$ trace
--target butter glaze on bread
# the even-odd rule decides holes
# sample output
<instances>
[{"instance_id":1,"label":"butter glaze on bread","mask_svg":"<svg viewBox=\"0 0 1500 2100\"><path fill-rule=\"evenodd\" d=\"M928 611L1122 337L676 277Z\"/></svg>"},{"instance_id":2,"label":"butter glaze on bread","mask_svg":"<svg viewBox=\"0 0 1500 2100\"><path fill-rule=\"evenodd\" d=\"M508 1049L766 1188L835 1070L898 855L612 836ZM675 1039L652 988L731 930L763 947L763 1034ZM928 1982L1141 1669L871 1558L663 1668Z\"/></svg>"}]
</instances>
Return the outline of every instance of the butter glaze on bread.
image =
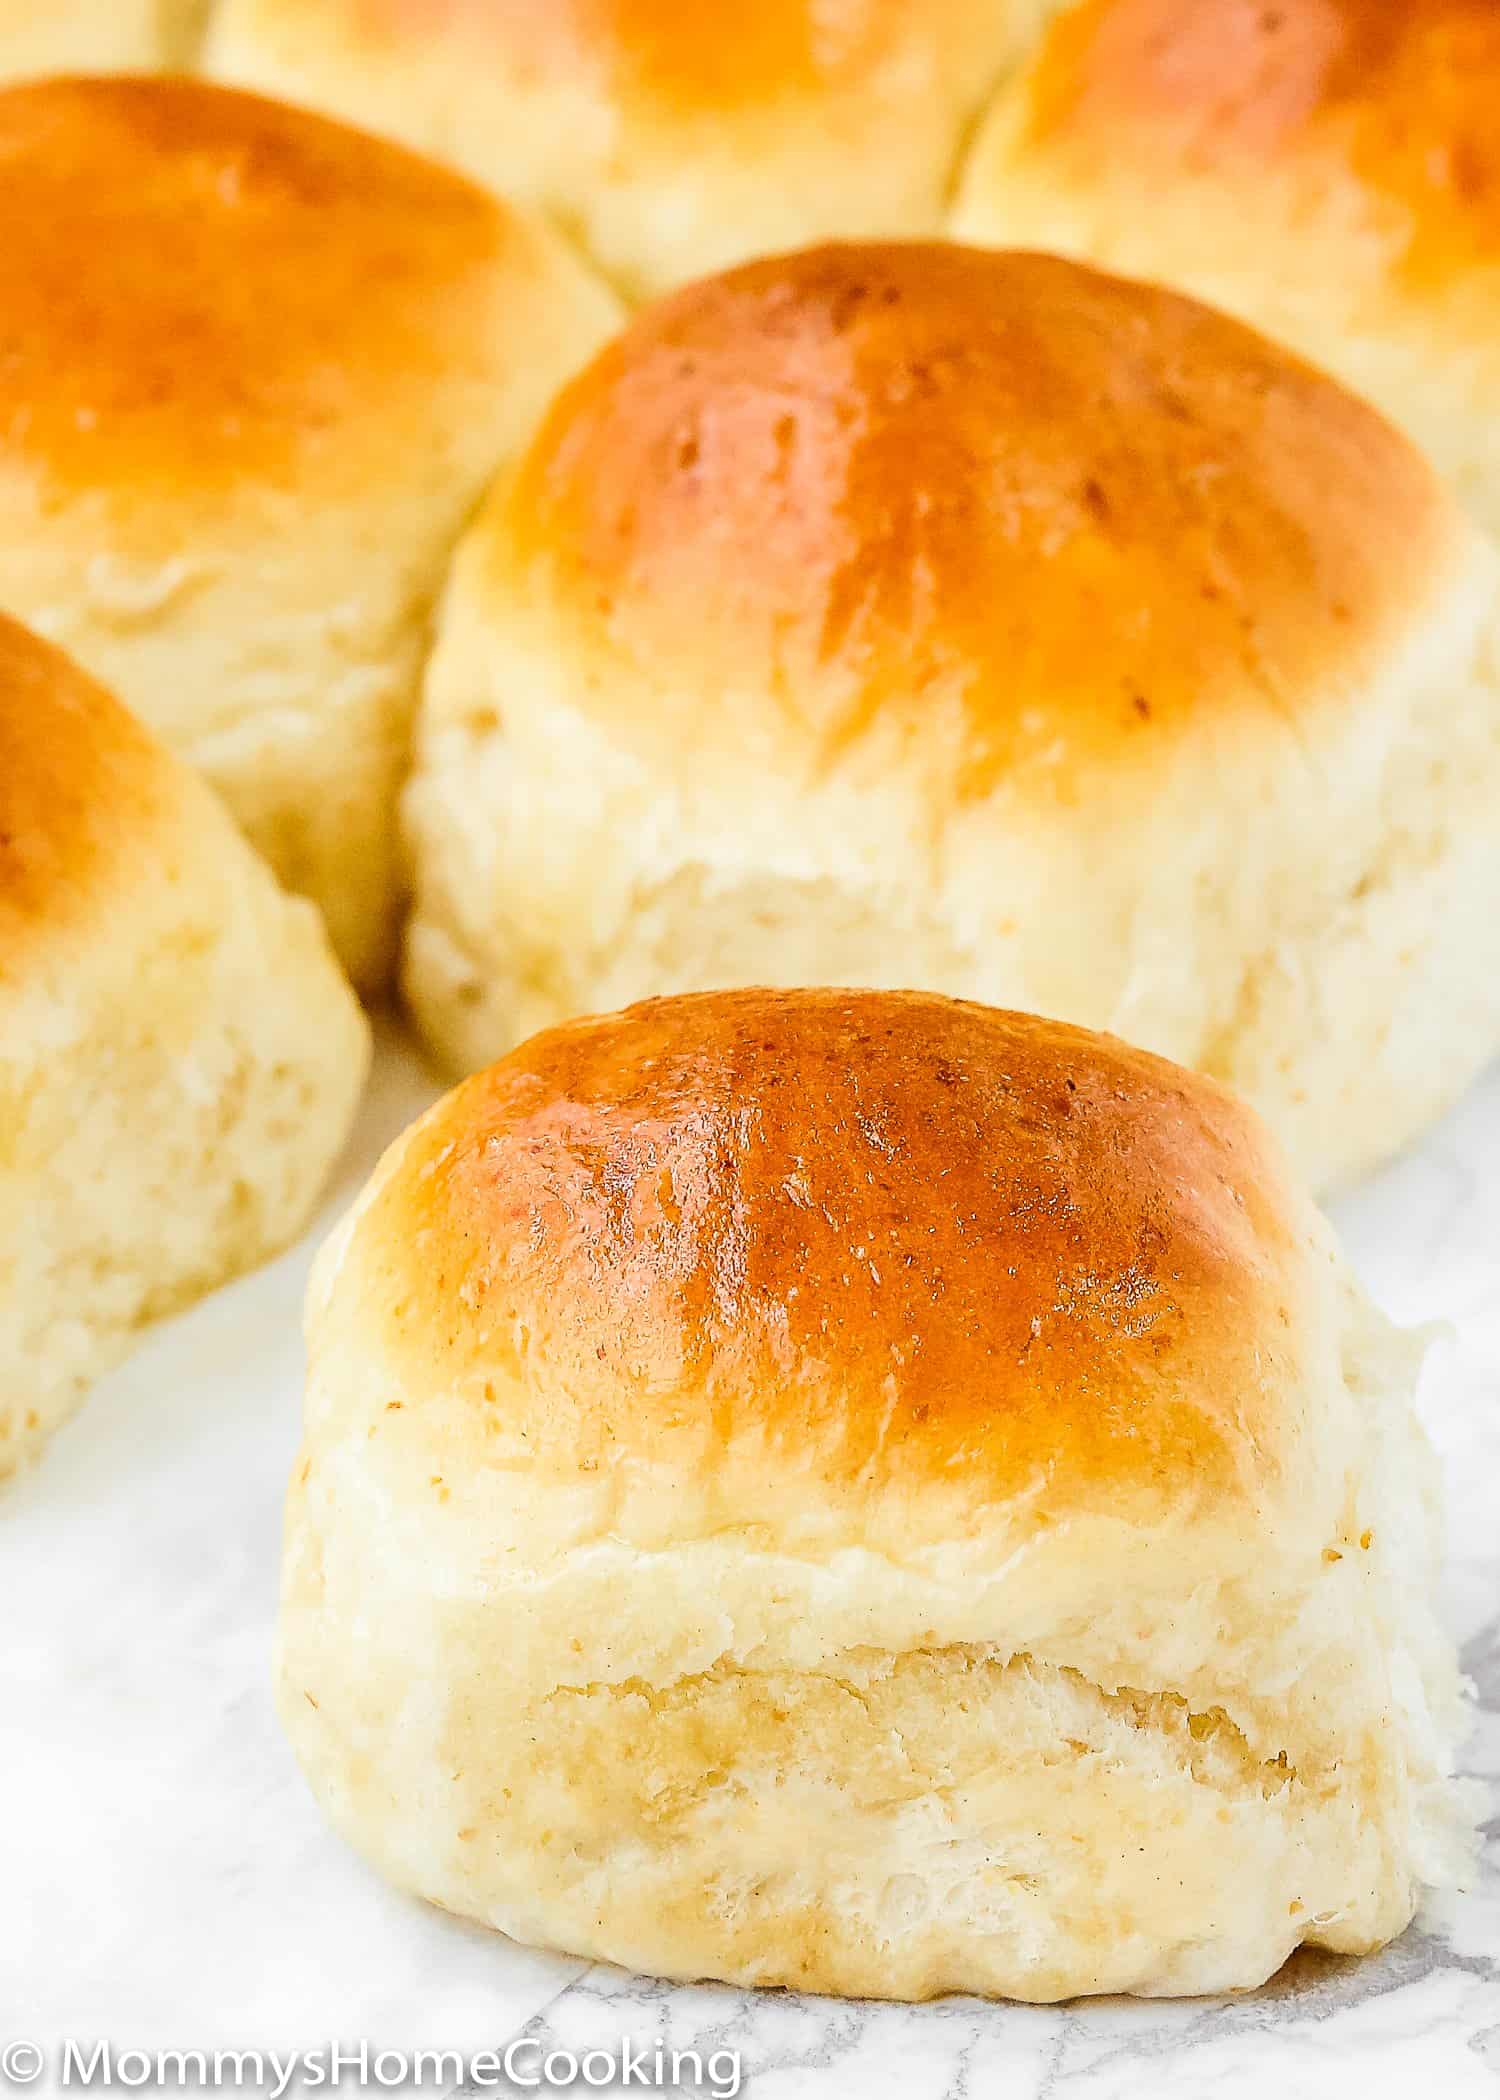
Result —
<instances>
[{"instance_id":1,"label":"butter glaze on bread","mask_svg":"<svg viewBox=\"0 0 1500 2100\"><path fill-rule=\"evenodd\" d=\"M64 645L212 781L283 879L322 907L340 956L363 986L377 989L390 968L397 897L393 817L430 605L458 530L493 469L523 442L555 385L609 332L615 304L552 233L415 155L306 113L187 79L55 79L0 91L0 191L8 228L0 263L0 605Z\"/></svg>"},{"instance_id":2,"label":"butter glaze on bread","mask_svg":"<svg viewBox=\"0 0 1500 2100\"><path fill-rule=\"evenodd\" d=\"M34 1454L142 1327L281 1249L305 1223L348 1127L367 1066L368 1031L310 904L285 896L208 789L147 734L118 702L38 637L0 617L0 1476Z\"/></svg>"},{"instance_id":3,"label":"butter glaze on bread","mask_svg":"<svg viewBox=\"0 0 1500 2100\"><path fill-rule=\"evenodd\" d=\"M1355 1952L1401 1930L1421 1882L1450 1872L1456 1820L1442 1775L1458 1713L1454 1661L1432 1618L1433 1471L1409 1405L1415 1353L1366 1303L1265 1131L1218 1087L1104 1036L920 994L740 991L652 1003L543 1034L460 1087L393 1146L313 1277L305 1440L290 1489L279 1671L282 1719L333 1822L401 1886L524 1939L662 1974L913 1999L955 1989L1047 2000L1095 1991L1200 1992L1258 1984L1302 1941Z\"/></svg>"},{"instance_id":4,"label":"butter glaze on bread","mask_svg":"<svg viewBox=\"0 0 1500 2100\"><path fill-rule=\"evenodd\" d=\"M690 0L221 0L206 61L221 78L316 106L451 160L491 188L555 215L626 290L639 296L757 253L824 236L936 233L964 135L997 79L1035 37L1052 0L763 0L737 9Z\"/></svg>"},{"instance_id":5,"label":"butter glaze on bread","mask_svg":"<svg viewBox=\"0 0 1500 2100\"><path fill-rule=\"evenodd\" d=\"M1500 10L1480 0L1087 0L1060 17L1030 65L1001 88L966 166L954 226L962 239L1041 246L1182 287L1282 339L1371 399L1413 434L1491 531L1500 527Z\"/></svg>"},{"instance_id":6,"label":"butter glaze on bread","mask_svg":"<svg viewBox=\"0 0 1500 2100\"><path fill-rule=\"evenodd\" d=\"M1191 300L1051 258L928 244L848 244L771 258L684 289L644 312L561 394L533 443L485 504L457 559L428 672L408 814L417 880L405 981L421 1025L453 1069L472 1069L540 1025L637 996L754 981L924 985L1102 1025L1226 1080L1260 1106L1316 1182L1336 1181L1391 1153L1453 1098L1500 1041L1500 974L1496 560L1415 449L1374 412L1298 359Z\"/></svg>"}]
</instances>

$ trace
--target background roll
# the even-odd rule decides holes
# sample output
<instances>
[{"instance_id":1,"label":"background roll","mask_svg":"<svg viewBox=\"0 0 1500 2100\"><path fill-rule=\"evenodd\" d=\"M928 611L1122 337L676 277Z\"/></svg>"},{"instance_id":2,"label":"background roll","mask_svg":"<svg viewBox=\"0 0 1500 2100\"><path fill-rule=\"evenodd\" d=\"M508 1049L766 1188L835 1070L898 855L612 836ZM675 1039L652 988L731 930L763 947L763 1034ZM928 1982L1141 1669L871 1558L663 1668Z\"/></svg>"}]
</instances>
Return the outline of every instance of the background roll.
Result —
<instances>
[{"instance_id":1,"label":"background roll","mask_svg":"<svg viewBox=\"0 0 1500 2100\"><path fill-rule=\"evenodd\" d=\"M193 57L208 16L209 0L0 0L0 79L30 77L52 72L145 69L188 64Z\"/></svg>"},{"instance_id":2,"label":"background roll","mask_svg":"<svg viewBox=\"0 0 1500 2100\"><path fill-rule=\"evenodd\" d=\"M765 0L737 9L684 0L461 0L411 6L410 0L222 0L205 60L218 76L330 111L450 160L495 189L551 212L625 289L639 295L762 251L830 235L935 233L967 128L1002 72L1031 41L1054 0Z\"/></svg>"},{"instance_id":3,"label":"background roll","mask_svg":"<svg viewBox=\"0 0 1500 2100\"><path fill-rule=\"evenodd\" d=\"M968 162L953 223L960 238L1052 249L1185 288L1289 343L1377 403L1419 440L1490 530L1500 530L1500 11L1486 0L1278 0L1274 8L1231 0L1083 0L1059 19L1031 65L999 93Z\"/></svg>"},{"instance_id":4,"label":"background roll","mask_svg":"<svg viewBox=\"0 0 1500 2100\"><path fill-rule=\"evenodd\" d=\"M429 610L455 535L493 468L524 440L554 387L610 330L614 301L550 231L415 155L319 118L194 80L56 79L0 91L0 199L9 229L0 263L0 328L6 347L0 431L0 605L66 646L212 781L285 882L321 905L340 955L363 987L378 987L390 965L396 901L394 810Z\"/></svg>"},{"instance_id":5,"label":"background roll","mask_svg":"<svg viewBox=\"0 0 1500 2100\"><path fill-rule=\"evenodd\" d=\"M851 244L768 259L686 289L643 313L561 396L515 472L501 479L458 555L429 671L407 813L417 878L404 978L418 1022L452 1069L474 1068L538 1026L648 994L758 982L928 986L1103 1026L1227 1081L1264 1111L1309 1177L1326 1184L1387 1156L1451 1100L1500 1041L1500 718L1496 689L1496 557L1409 442L1334 383L1243 327L1183 298L1055 259L934 245Z\"/></svg>"},{"instance_id":6,"label":"background roll","mask_svg":"<svg viewBox=\"0 0 1500 2100\"><path fill-rule=\"evenodd\" d=\"M144 1326L279 1250L302 1229L348 1128L368 1060L368 1031L310 904L285 896L208 789L149 736L119 703L42 640L0 617L0 1476L34 1454Z\"/></svg>"},{"instance_id":7,"label":"background roll","mask_svg":"<svg viewBox=\"0 0 1500 2100\"><path fill-rule=\"evenodd\" d=\"M289 1493L278 1679L282 1722L333 1823L401 1887L523 1939L669 1976L915 1999L958 1990L1050 2001L1089 1992L1177 1993L1254 1987L1302 1941L1356 1952L1400 1932L1421 1886L1458 1870L1463 1812L1443 1778L1462 1713L1454 1658L1429 1606L1437 1534L1432 1463L1410 1408L1416 1353L1366 1302L1256 1119L1216 1087L1111 1039L918 994L748 991L653 1003L544 1034L464 1085L397 1141L313 1274L305 1435Z\"/></svg>"}]
</instances>

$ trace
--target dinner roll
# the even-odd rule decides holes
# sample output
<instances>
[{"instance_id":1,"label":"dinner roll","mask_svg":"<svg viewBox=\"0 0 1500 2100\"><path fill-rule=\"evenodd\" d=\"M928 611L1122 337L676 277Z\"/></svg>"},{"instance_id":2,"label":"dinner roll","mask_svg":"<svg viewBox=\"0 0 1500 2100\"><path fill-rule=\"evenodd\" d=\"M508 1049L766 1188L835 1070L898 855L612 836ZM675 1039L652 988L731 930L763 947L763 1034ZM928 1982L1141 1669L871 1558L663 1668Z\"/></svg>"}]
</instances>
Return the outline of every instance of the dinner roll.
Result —
<instances>
[{"instance_id":1,"label":"dinner roll","mask_svg":"<svg viewBox=\"0 0 1500 2100\"><path fill-rule=\"evenodd\" d=\"M1058 22L1032 68L999 96L967 169L956 224L962 238L1043 246L1181 286L1283 339L1374 400L1418 439L1492 530L1500 528L1500 8L1489 0L1085 0Z\"/></svg>"},{"instance_id":2,"label":"dinner roll","mask_svg":"<svg viewBox=\"0 0 1500 2100\"><path fill-rule=\"evenodd\" d=\"M350 1121L367 1063L367 1029L310 904L285 896L208 789L60 652L0 617L0 1477L34 1454L143 1326L265 1258L301 1230Z\"/></svg>"},{"instance_id":3,"label":"dinner roll","mask_svg":"<svg viewBox=\"0 0 1500 2100\"><path fill-rule=\"evenodd\" d=\"M322 906L339 954L364 986L377 986L391 962L395 905L394 813L429 611L455 536L493 468L530 430L555 385L611 328L615 302L547 230L406 152L303 113L183 78L46 81L0 94L0 604L66 646L211 779L285 882Z\"/></svg>"},{"instance_id":4,"label":"dinner roll","mask_svg":"<svg viewBox=\"0 0 1500 2100\"><path fill-rule=\"evenodd\" d=\"M1500 1040L1500 698L1497 683L1497 559L1406 441L1334 384L1235 324L1181 298L1049 258L917 245L831 248L771 259L685 290L642 315L559 399L533 445L489 501L457 559L428 680L409 815L418 886L405 975L414 1011L448 1065L472 1070L541 1025L652 993L758 982L918 985L1103 1026L1226 1080L1260 1106L1321 1185L1385 1157L1450 1101Z\"/></svg>"},{"instance_id":5,"label":"dinner roll","mask_svg":"<svg viewBox=\"0 0 1500 2100\"><path fill-rule=\"evenodd\" d=\"M395 1144L313 1274L306 1435L290 1489L278 1676L282 1720L333 1823L400 1886L522 1939L664 1975L912 1999L957 1990L1048 2001L1093 1992L1178 1993L1256 1986L1300 1943L1365 1952L1405 1927L1420 1885L1456 1869L1462 1817L1443 1775L1461 1715L1454 1658L1428 1604L1438 1535L1433 1463L1410 1406L1417 1350L1367 1303L1255 1117L1214 1085L1105 1036L917 993L735 991L652 1003L543 1034L450 1095Z\"/></svg>"},{"instance_id":6,"label":"dinner roll","mask_svg":"<svg viewBox=\"0 0 1500 2100\"><path fill-rule=\"evenodd\" d=\"M825 236L936 232L963 137L1003 69L1034 37L1055 0L770 0L730 9L694 0L222 0L205 61L220 76L328 110L451 160L497 190L543 208L580 235L598 261L631 293L643 293L766 250Z\"/></svg>"},{"instance_id":7,"label":"dinner roll","mask_svg":"<svg viewBox=\"0 0 1500 2100\"><path fill-rule=\"evenodd\" d=\"M206 0L0 0L0 78L17 78L68 69L146 68L186 63L193 54L206 10Z\"/></svg>"}]
</instances>

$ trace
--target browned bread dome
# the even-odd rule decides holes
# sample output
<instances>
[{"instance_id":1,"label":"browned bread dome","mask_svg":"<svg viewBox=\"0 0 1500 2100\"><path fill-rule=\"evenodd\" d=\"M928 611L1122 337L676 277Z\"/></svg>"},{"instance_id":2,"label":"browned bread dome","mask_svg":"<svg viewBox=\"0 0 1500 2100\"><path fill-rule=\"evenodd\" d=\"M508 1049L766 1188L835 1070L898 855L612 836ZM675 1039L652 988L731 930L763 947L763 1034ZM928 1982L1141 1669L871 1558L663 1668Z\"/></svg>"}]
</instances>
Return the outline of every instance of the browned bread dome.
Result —
<instances>
[{"instance_id":1,"label":"browned bread dome","mask_svg":"<svg viewBox=\"0 0 1500 2100\"><path fill-rule=\"evenodd\" d=\"M1347 1176L1397 1148L1475 1074L1500 1039L1496 559L1409 440L1335 382L1240 324L1176 294L1047 256L915 243L839 245L765 259L685 288L644 311L561 393L531 445L482 508L457 560L429 670L408 811L417 882L405 981L422 1026L453 1068L478 1066L538 1025L647 994L756 982L918 985L1104 1026L1228 1081L1263 1109L1315 1181Z\"/></svg>"},{"instance_id":2,"label":"browned bread dome","mask_svg":"<svg viewBox=\"0 0 1500 2100\"><path fill-rule=\"evenodd\" d=\"M282 1719L329 1815L399 1885L519 1937L669 1975L908 1998L961 1989L1032 1998L1250 1987L1300 1942L1370 1948L1405 1925L1422 1875L1443 1873L1444 1741L1459 1718L1453 1660L1429 1610L1432 1471L1410 1408L1413 1351L1365 1302L1255 1117L1208 1081L1085 1030L913 993L748 990L655 1002L546 1033L461 1086L395 1144L314 1274L305 1439L289 1497L279 1673Z\"/></svg>"}]
</instances>

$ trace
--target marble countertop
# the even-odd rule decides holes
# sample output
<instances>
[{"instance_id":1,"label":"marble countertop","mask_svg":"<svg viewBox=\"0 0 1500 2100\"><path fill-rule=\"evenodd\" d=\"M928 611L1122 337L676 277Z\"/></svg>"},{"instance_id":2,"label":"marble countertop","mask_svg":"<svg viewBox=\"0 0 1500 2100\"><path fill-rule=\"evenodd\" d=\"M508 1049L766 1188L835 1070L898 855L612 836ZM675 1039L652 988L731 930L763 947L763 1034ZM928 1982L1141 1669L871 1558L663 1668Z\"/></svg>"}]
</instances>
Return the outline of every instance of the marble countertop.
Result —
<instances>
[{"instance_id":1,"label":"marble countertop","mask_svg":"<svg viewBox=\"0 0 1500 2100\"><path fill-rule=\"evenodd\" d=\"M764 2100L813 2094L975 2100L1303 2100L1418 2093L1439 2100L1500 2100L1500 1078L1497 1071L1412 1156L1334 1207L1348 1247L1374 1293L1399 1321L1445 1323L1428 1367L1423 1411L1446 1462L1452 1507L1448 1607L1483 1704L1467 1765L1493 1788L1486 1861L1475 1889L1432 1908L1398 1944L1364 1963L1301 1955L1264 1991L1237 2000L1012 2007L958 2000L908 2008L665 1986L519 1948L391 1893L325 1830L279 1735L267 1690L281 1498L299 1428L300 1299L312 1248L392 1133L432 1096L432 1084L398 1043L388 1041L340 1183L306 1245L156 1334L94 1399L0 1513L0 1605L7 1669L0 1719L0 2042L24 2036L50 2058L32 2093L60 2089L56 2051L63 2038L110 2039L117 2048L301 2048L359 2039L394 2049L498 2049L521 2033L572 2051L631 2042L740 2052L744 2091Z\"/></svg>"}]
</instances>

